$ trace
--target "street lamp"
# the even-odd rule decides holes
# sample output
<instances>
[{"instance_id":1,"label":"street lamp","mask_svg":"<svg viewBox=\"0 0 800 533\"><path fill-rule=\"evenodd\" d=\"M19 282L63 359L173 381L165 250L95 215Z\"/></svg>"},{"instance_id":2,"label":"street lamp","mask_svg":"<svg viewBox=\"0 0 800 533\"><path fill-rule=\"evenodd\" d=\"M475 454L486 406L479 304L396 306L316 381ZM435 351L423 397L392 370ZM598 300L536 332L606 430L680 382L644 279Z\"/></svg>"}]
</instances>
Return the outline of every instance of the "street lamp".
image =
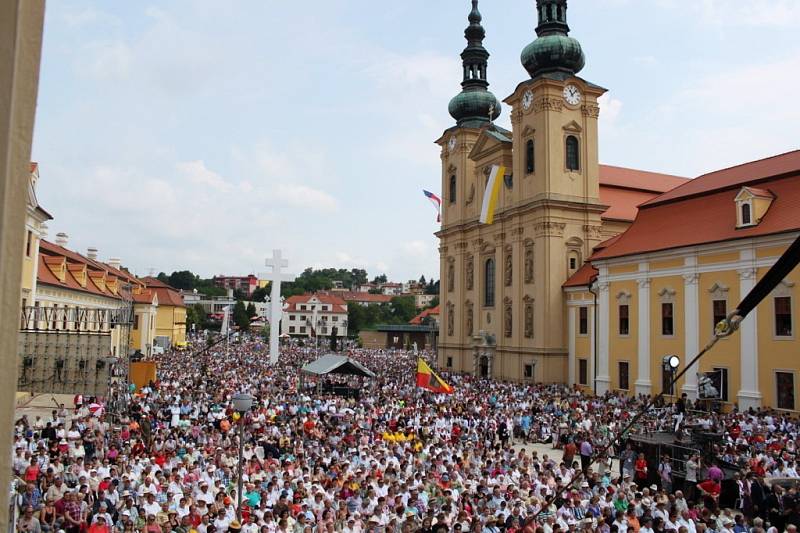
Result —
<instances>
[{"instance_id":1,"label":"street lamp","mask_svg":"<svg viewBox=\"0 0 800 533\"><path fill-rule=\"evenodd\" d=\"M237 495L237 508L236 512L237 520L241 523L242 498L243 480L243 456L244 428L245 414L251 409L254 399L251 395L244 393L237 393L232 398L232 403L234 410L240 414L238 435L239 439L238 454L238 472Z\"/></svg>"}]
</instances>

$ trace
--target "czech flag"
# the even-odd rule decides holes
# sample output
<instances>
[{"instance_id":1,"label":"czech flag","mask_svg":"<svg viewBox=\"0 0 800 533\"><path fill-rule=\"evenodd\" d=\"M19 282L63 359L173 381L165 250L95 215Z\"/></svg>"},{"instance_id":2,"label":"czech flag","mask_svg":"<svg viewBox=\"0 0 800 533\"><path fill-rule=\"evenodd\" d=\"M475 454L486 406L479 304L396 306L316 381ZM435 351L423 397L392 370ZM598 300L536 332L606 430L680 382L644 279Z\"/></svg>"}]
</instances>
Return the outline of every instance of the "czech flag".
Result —
<instances>
[{"instance_id":1,"label":"czech flag","mask_svg":"<svg viewBox=\"0 0 800 533\"><path fill-rule=\"evenodd\" d=\"M416 382L417 386L437 393L449 394L453 392L453 388L438 376L422 358L418 358L418 362L416 378Z\"/></svg>"},{"instance_id":2,"label":"czech flag","mask_svg":"<svg viewBox=\"0 0 800 533\"><path fill-rule=\"evenodd\" d=\"M441 206L442 200L436 195L426 190L423 190L424 195L429 199L436 209L437 213L437 223L441 223Z\"/></svg>"}]
</instances>

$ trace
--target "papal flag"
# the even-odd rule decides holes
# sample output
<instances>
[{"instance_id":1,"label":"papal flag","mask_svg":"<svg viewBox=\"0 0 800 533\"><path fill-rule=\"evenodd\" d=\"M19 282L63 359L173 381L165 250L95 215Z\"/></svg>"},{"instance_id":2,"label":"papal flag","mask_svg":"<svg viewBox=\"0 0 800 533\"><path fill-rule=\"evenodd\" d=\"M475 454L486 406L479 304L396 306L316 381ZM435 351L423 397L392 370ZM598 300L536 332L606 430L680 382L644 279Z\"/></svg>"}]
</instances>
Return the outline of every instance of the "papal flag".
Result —
<instances>
[{"instance_id":1,"label":"papal flag","mask_svg":"<svg viewBox=\"0 0 800 533\"><path fill-rule=\"evenodd\" d=\"M418 358L418 362L416 378L416 382L417 386L437 393L442 393L449 394L453 392L453 388L438 376L422 358Z\"/></svg>"},{"instance_id":2,"label":"papal flag","mask_svg":"<svg viewBox=\"0 0 800 533\"><path fill-rule=\"evenodd\" d=\"M505 166L492 165L486 188L484 192L481 212L480 217L480 223L485 224L492 224L500 190L505 174Z\"/></svg>"}]
</instances>

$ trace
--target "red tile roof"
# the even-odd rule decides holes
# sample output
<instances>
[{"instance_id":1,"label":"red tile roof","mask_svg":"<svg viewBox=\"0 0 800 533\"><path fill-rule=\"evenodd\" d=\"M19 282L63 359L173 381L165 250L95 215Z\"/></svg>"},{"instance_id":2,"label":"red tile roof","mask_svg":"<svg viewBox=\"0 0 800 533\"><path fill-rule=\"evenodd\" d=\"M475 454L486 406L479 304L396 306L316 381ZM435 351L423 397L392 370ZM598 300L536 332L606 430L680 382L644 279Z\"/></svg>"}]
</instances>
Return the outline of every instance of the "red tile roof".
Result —
<instances>
[{"instance_id":1,"label":"red tile roof","mask_svg":"<svg viewBox=\"0 0 800 533\"><path fill-rule=\"evenodd\" d=\"M668 249L800 230L800 151L704 175L641 206L637 218L631 226L613 242L596 252L591 259L603 259ZM734 199L744 184L757 182L776 198L758 225L737 229L736 210ZM772 177L777 173L782 177Z\"/></svg>"},{"instance_id":2,"label":"red tile roof","mask_svg":"<svg viewBox=\"0 0 800 533\"><path fill-rule=\"evenodd\" d=\"M154 277L149 276L142 278L148 289L155 291L158 298L158 302L159 306L165 306L186 307L182 296L178 290L163 282Z\"/></svg>"},{"instance_id":3,"label":"red tile roof","mask_svg":"<svg viewBox=\"0 0 800 533\"><path fill-rule=\"evenodd\" d=\"M599 173L600 189L599 187L600 202L610 207L602 215L603 219L610 220L633 221L639 205L652 199L657 195L685 183L688 179L676 176L607 165L600 165Z\"/></svg>"},{"instance_id":4,"label":"red tile roof","mask_svg":"<svg viewBox=\"0 0 800 533\"><path fill-rule=\"evenodd\" d=\"M702 175L679 186L659 196L648 202L649 205L659 204L698 195L725 188L733 188L771 178L789 174L797 175L800 165L800 150L786 153L720 170Z\"/></svg>"},{"instance_id":5,"label":"red tile roof","mask_svg":"<svg viewBox=\"0 0 800 533\"><path fill-rule=\"evenodd\" d=\"M317 293L291 296L286 300L287 306L287 311L296 312L312 312L309 310L300 310L298 304L308 304L314 296L321 304L330 304L332 307L331 313L340 314L347 314L347 304L343 299L328 293L322 292Z\"/></svg>"},{"instance_id":6,"label":"red tile roof","mask_svg":"<svg viewBox=\"0 0 800 533\"><path fill-rule=\"evenodd\" d=\"M672 175L601 164L599 167L599 181L601 186L610 186L654 192L666 192L688 181L688 178Z\"/></svg>"},{"instance_id":7,"label":"red tile roof","mask_svg":"<svg viewBox=\"0 0 800 533\"><path fill-rule=\"evenodd\" d=\"M337 291L336 295L342 298L344 301L349 302L380 303L389 303L392 299L392 295L378 294L372 294L367 292L347 291ZM322 292L317 294L323 294Z\"/></svg>"},{"instance_id":8,"label":"red tile roof","mask_svg":"<svg viewBox=\"0 0 800 533\"><path fill-rule=\"evenodd\" d=\"M424 318L431 316L438 317L440 313L439 310L439 305L435 306L435 307L423 310L422 312L410 320L408 324L417 325L422 325Z\"/></svg>"},{"instance_id":9,"label":"red tile roof","mask_svg":"<svg viewBox=\"0 0 800 533\"><path fill-rule=\"evenodd\" d=\"M591 263L587 262L570 277L562 286L565 287L569 287L588 286L591 282L595 280L599 272Z\"/></svg>"}]
</instances>

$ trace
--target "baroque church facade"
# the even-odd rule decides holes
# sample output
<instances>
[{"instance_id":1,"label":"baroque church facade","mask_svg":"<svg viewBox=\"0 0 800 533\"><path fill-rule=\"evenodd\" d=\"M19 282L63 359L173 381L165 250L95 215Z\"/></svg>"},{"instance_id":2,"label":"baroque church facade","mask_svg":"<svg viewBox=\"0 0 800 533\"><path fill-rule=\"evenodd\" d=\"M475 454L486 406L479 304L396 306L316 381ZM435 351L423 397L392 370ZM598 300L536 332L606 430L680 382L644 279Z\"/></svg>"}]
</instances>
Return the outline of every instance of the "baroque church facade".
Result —
<instances>
[{"instance_id":1,"label":"baroque church facade","mask_svg":"<svg viewBox=\"0 0 800 533\"><path fill-rule=\"evenodd\" d=\"M568 33L566 0L537 0L537 38L522 51L521 60L528 75L503 102L511 115L511 132L494 124L503 106L488 89L487 69L489 54L483 45L485 33L477 0L473 0L465 37L462 91L449 103L449 112L456 122L436 142L441 147L443 220L438 236L440 240L441 309L438 365L450 371L516 381L567 382L575 370L568 365L567 309L563 284L578 271L598 244L624 231L635 218L637 205L683 182L683 178L602 165L598 161L598 100L607 90L578 76L586 61L580 43ZM492 225L478 223L483 195L492 165L506 166Z\"/></svg>"}]
</instances>

